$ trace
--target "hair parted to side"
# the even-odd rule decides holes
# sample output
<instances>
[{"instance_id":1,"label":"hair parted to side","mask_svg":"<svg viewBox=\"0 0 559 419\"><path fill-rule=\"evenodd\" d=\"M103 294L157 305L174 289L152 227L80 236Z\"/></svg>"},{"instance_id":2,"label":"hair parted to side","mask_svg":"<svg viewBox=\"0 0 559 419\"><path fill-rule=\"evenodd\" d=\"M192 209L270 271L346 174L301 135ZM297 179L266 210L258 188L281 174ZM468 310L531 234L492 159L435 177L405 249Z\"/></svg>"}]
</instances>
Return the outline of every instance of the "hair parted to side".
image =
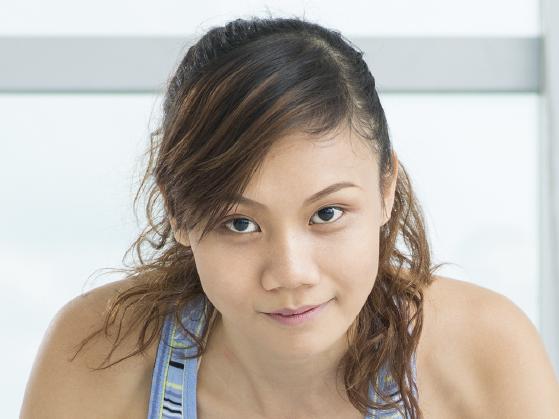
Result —
<instances>
[{"instance_id":1,"label":"hair parted to side","mask_svg":"<svg viewBox=\"0 0 559 419\"><path fill-rule=\"evenodd\" d=\"M149 160L134 202L135 209L141 194L147 190L146 216L149 224L126 252L124 260L134 249L140 260L127 268L110 269L125 274L137 284L110 300L103 327L83 340L74 358L91 339L103 331L106 337L119 312L133 308L133 322L119 342L121 323L112 349L98 369L104 369L144 351L157 337L166 315L173 313L178 323L196 343L197 357L205 352L205 343L215 321L208 321L198 337L182 325L180 313L194 299L204 295L191 249L178 243L174 236L175 231L203 226L202 238L215 227L232 207L229 197L242 193L273 144L280 138L294 132L303 132L316 139L347 126L358 134L378 157L380 201L394 171L388 126L375 86L375 80L363 58L363 53L338 32L300 18L254 18L238 19L210 30L189 48L169 82L165 93L161 125L150 135ZM411 359L417 347L423 324L423 289L433 281L433 274L442 264L431 266L431 255L421 208L415 197L406 171L400 162L391 219L380 230L379 269L373 290L347 334L349 349L340 362L348 398L364 415L368 408L384 410L403 407L409 418L423 418L414 392L418 389L412 377ZM104 367L118 345L136 325L142 326L136 351ZM386 366L399 389L398 398L382 392L375 378L382 366ZM219 314L207 298L203 298L204 316L213 320ZM368 400L369 381L382 399L382 404ZM147 244L152 248L148 259L141 247ZM406 252L397 248L397 238L406 246ZM158 201L163 205L159 214L155 210Z\"/></svg>"}]
</instances>

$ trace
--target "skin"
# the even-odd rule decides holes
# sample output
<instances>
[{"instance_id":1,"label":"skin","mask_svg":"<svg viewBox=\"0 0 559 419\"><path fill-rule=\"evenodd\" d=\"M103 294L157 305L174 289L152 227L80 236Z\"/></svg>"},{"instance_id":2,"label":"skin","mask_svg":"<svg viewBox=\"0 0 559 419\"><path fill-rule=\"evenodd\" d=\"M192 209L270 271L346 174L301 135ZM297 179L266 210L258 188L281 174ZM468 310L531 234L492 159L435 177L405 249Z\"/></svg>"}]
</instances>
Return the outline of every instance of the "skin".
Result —
<instances>
[{"instance_id":1,"label":"skin","mask_svg":"<svg viewBox=\"0 0 559 419\"><path fill-rule=\"evenodd\" d=\"M284 417L289 405L289 417L313 417L320 414L332 413L332 409L350 405L342 396L343 383L335 381L336 366L346 349L345 335L363 306L374 285L378 270L379 230L389 219L393 204L397 173L397 158L394 153L395 169L390 186L383 197L386 208L385 214L380 197L377 159L362 139L344 130L326 142L314 143L300 133L285 137L275 144L263 163L261 170L250 182L243 196L262 203L265 207L240 204L227 214L251 221L244 224L228 223L200 241L201 229L175 233L176 240L186 246L191 246L204 291L221 315L208 344L208 353L202 361L200 377L209 377L199 384L201 393L206 387L233 404L253 407L253 413L268 417ZM286 327L269 318L265 313L288 307L292 308L329 301L318 318L302 326ZM358 186L341 189L305 206L306 198L332 184L346 181ZM328 213L318 211L326 207L336 207ZM210 368L205 362L212 359Z\"/></svg>"}]
</instances>

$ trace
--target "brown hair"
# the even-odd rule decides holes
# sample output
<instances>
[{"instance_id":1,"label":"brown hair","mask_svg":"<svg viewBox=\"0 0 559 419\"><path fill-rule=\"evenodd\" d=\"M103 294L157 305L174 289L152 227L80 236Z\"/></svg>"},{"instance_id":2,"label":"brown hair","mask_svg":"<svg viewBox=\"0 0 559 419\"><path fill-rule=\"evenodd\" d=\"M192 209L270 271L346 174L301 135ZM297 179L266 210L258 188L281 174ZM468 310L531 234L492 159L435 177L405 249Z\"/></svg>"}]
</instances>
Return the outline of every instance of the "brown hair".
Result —
<instances>
[{"instance_id":1,"label":"brown hair","mask_svg":"<svg viewBox=\"0 0 559 419\"><path fill-rule=\"evenodd\" d=\"M118 313L132 307L135 314L128 334L137 325L142 325L136 350L124 358L98 369L103 369L144 351L158 336L165 317L171 313L196 344L197 357L204 354L206 339L212 328L213 321L208 321L198 337L182 325L180 313L193 299L204 295L191 249L175 241L172 220L177 231L204 225L202 238L215 227L232 207L231 197L242 192L276 140L292 132L304 132L316 140L342 127L349 127L368 143L378 158L380 202L394 171L391 143L386 118L375 88L375 80L363 58L363 52L337 32L299 18L236 19L221 27L214 27L189 48L169 82L164 99L162 124L151 134L147 167L134 201L134 209L149 182L146 212L149 224L127 251L124 260L134 248L140 260L128 268L111 270L124 273L136 284L111 300L103 327L84 339L76 355L90 339L103 331L107 334ZM421 208L415 197L405 167L400 163L391 218L380 230L379 270L373 290L347 334L349 349L340 362L348 397L352 404L365 415L367 409L401 409L401 402L410 418L421 418L410 362L416 350L422 328L423 308L423 289L433 281L433 272L443 264L433 266ZM385 393L374 378L384 365L399 388L391 394ZM204 297L203 311L207 319L215 319L217 309ZM368 400L367 389L370 381L385 404ZM109 359L119 343L121 321L114 344L102 365ZM148 244L153 252L147 260L141 248ZM397 239L406 250L398 250ZM158 199L163 204L156 213Z\"/></svg>"}]
</instances>

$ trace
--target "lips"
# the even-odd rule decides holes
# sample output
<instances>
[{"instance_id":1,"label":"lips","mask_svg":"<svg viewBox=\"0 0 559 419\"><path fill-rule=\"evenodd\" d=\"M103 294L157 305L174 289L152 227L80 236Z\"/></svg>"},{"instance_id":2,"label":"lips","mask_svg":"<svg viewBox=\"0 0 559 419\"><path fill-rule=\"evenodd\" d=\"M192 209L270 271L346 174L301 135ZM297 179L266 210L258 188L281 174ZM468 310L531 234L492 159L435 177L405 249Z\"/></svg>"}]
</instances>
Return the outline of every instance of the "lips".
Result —
<instances>
[{"instance_id":1,"label":"lips","mask_svg":"<svg viewBox=\"0 0 559 419\"><path fill-rule=\"evenodd\" d=\"M286 315L291 315L300 314L310 310L317 307L321 305L322 304L319 304L315 305L308 305L300 307L296 309L291 309L285 308L268 314L278 314L288 316Z\"/></svg>"}]
</instances>

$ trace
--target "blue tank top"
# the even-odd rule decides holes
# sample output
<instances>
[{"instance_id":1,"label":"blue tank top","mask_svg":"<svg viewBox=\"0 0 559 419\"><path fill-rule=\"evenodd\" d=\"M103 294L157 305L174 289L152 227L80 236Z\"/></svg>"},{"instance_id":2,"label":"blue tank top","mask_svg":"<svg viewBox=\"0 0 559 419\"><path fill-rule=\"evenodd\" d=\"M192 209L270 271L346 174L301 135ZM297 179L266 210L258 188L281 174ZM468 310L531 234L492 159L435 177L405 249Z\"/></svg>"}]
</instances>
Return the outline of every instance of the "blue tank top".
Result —
<instances>
[{"instance_id":1,"label":"blue tank top","mask_svg":"<svg viewBox=\"0 0 559 419\"><path fill-rule=\"evenodd\" d=\"M196 349L191 339L176 324L173 312L166 317L163 325L153 372L148 414L148 419L197 419L196 395L197 373L201 357L184 360L185 354L190 356L196 353ZM189 331L199 336L204 322L202 309L203 296L194 301L193 309L185 309L181 317L182 322ZM390 391L393 395L397 390L397 384L383 368L377 377L377 383L386 391ZM402 419L403 417L397 409L375 412L370 409L364 419L388 418L395 419ZM381 401L371 384L369 390L369 398L377 403ZM416 359L415 352L412 361L413 380L416 380Z\"/></svg>"}]
</instances>

